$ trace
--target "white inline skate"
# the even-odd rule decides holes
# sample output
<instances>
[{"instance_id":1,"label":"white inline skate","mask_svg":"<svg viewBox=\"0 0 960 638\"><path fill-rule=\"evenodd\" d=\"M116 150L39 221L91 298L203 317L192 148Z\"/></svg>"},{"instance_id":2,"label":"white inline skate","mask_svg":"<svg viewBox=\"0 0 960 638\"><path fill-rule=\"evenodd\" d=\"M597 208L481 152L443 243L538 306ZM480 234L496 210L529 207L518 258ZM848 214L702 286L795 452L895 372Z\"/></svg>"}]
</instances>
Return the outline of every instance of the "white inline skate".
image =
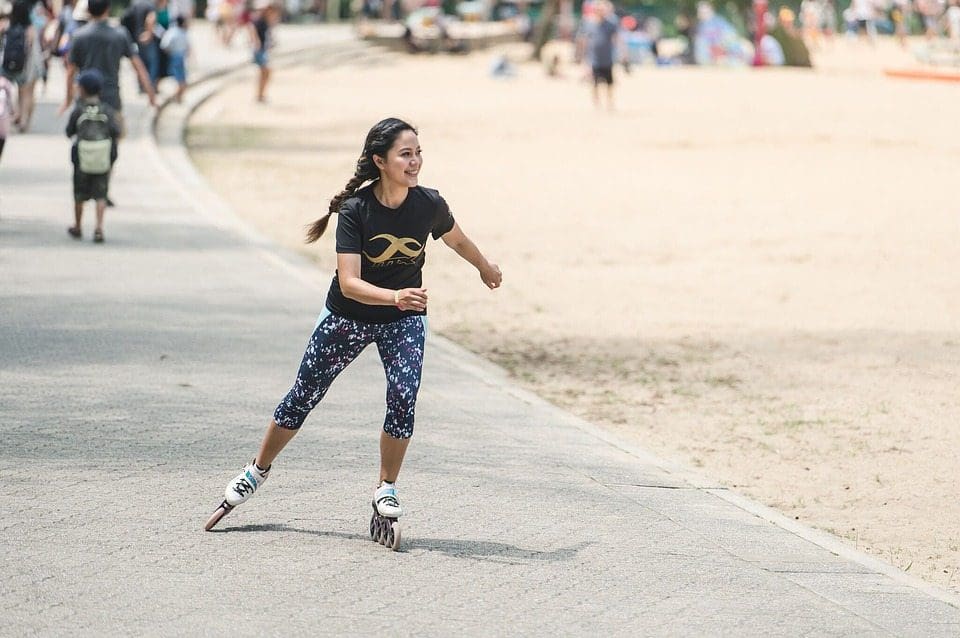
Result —
<instances>
[{"instance_id":1,"label":"white inline skate","mask_svg":"<svg viewBox=\"0 0 960 638\"><path fill-rule=\"evenodd\" d=\"M267 479L270 471L269 467L265 470L260 470L252 460L248 465L244 467L242 472L229 483L225 490L224 500L210 518L205 525L204 530L209 531L236 506L248 500Z\"/></svg>"},{"instance_id":2,"label":"white inline skate","mask_svg":"<svg viewBox=\"0 0 960 638\"><path fill-rule=\"evenodd\" d=\"M380 487L376 490L372 504L373 511L369 528L371 540L375 541L395 551L399 550L401 539L401 531L398 519L402 514L402 510L399 504L396 487L391 483L383 482Z\"/></svg>"}]
</instances>

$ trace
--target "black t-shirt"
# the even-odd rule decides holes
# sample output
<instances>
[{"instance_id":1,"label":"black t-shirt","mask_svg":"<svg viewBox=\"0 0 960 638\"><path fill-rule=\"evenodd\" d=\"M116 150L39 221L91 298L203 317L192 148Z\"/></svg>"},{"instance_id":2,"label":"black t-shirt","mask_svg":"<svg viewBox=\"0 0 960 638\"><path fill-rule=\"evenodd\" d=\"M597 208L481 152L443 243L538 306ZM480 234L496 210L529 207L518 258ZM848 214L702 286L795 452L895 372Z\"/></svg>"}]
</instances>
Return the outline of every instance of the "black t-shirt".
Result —
<instances>
[{"instance_id":1,"label":"black t-shirt","mask_svg":"<svg viewBox=\"0 0 960 638\"><path fill-rule=\"evenodd\" d=\"M361 279L376 286L393 290L421 287L426 243L428 236L438 239L454 227L455 221L446 202L436 190L420 187L411 188L402 205L394 210L381 205L373 193L373 185L369 185L345 201L340 208L336 234L336 253L361 254ZM368 305L347 298L342 294L337 276L335 274L325 303L331 312L348 318L377 323L385 323L407 316L427 314L419 311L402 311L393 306Z\"/></svg>"},{"instance_id":2,"label":"black t-shirt","mask_svg":"<svg viewBox=\"0 0 960 638\"><path fill-rule=\"evenodd\" d=\"M118 79L120 62L123 57L134 58L137 54L137 49L127 32L113 27L103 20L97 20L82 27L74 33L68 60L76 66L78 72L93 68L99 69L104 77L104 83L100 99L120 112L121 104Z\"/></svg>"}]
</instances>

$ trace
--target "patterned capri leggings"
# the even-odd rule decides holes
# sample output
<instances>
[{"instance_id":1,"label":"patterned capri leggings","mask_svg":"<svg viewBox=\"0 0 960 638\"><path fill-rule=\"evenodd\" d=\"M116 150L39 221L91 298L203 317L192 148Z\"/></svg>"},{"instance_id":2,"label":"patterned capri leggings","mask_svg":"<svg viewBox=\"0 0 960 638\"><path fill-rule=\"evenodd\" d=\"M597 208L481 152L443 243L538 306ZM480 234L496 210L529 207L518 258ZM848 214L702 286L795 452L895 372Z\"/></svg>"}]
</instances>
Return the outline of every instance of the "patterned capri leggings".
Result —
<instances>
[{"instance_id":1,"label":"patterned capri leggings","mask_svg":"<svg viewBox=\"0 0 960 638\"><path fill-rule=\"evenodd\" d=\"M319 318L306 350L294 385L275 410L274 419L278 426L288 429L299 429L310 412L322 399L335 379L370 343L375 342L386 373L387 385L384 430L392 438L409 439L413 434L415 405L420 383L426 330L426 317L420 316L405 317L389 323L373 323L350 319L330 313L326 308Z\"/></svg>"}]
</instances>

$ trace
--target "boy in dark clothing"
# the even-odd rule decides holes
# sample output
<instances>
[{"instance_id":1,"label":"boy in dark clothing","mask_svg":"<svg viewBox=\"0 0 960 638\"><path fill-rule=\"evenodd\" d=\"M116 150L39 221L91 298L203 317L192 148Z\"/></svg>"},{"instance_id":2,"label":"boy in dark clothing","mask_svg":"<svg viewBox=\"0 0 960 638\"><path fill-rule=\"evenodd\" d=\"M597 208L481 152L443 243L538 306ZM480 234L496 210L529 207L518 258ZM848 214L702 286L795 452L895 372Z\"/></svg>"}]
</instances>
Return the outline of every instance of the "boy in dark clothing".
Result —
<instances>
[{"instance_id":1,"label":"boy in dark clothing","mask_svg":"<svg viewBox=\"0 0 960 638\"><path fill-rule=\"evenodd\" d=\"M254 7L261 11L260 15L250 23L250 34L254 47L254 63L260 68L257 83L257 102L266 102L266 90L271 74L270 59L270 49L274 46L272 30L280 18L279 7L270 0L259 0Z\"/></svg>"},{"instance_id":2,"label":"boy in dark clothing","mask_svg":"<svg viewBox=\"0 0 960 638\"><path fill-rule=\"evenodd\" d=\"M103 242L103 223L111 167L117 156L117 141L120 135L120 130L115 109L101 101L100 96L105 81L101 72L95 69L89 69L79 74L77 83L80 89L80 96L70 116L66 130L67 136L76 138L71 148L71 158L74 168L73 185L75 205L75 225L67 229L68 234L77 240L82 237L81 222L84 204L87 200L94 199L96 204L96 225L93 240L98 243Z\"/></svg>"}]
</instances>

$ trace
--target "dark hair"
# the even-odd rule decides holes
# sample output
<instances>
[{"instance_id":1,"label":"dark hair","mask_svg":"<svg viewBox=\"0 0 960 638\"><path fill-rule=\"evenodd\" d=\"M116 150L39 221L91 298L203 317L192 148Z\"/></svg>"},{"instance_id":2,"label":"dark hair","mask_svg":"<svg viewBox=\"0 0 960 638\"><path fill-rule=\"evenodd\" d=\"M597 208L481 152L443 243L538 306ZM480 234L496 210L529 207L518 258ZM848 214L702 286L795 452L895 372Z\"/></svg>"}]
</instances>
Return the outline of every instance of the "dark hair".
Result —
<instances>
[{"instance_id":1,"label":"dark hair","mask_svg":"<svg viewBox=\"0 0 960 638\"><path fill-rule=\"evenodd\" d=\"M97 18L101 17L107 13L110 7L110 0L89 0L88 5L88 11L91 16Z\"/></svg>"},{"instance_id":2,"label":"dark hair","mask_svg":"<svg viewBox=\"0 0 960 638\"><path fill-rule=\"evenodd\" d=\"M94 68L90 68L81 72L77 78L77 82L86 96L100 96L104 80L103 74L99 70Z\"/></svg>"},{"instance_id":3,"label":"dark hair","mask_svg":"<svg viewBox=\"0 0 960 638\"><path fill-rule=\"evenodd\" d=\"M31 23L30 15L32 6L32 2L29 0L15 0L12 7L10 15L10 25L29 27Z\"/></svg>"},{"instance_id":4,"label":"dark hair","mask_svg":"<svg viewBox=\"0 0 960 638\"><path fill-rule=\"evenodd\" d=\"M401 133L408 130L417 135L417 129L405 121L395 118L387 118L374 125L367 134L361 155L357 162L354 175L347 183L343 190L331 199L328 211L325 215L309 226L306 238L307 244L317 241L324 233L331 215L338 212L343 202L354 194L366 181L377 180L380 176L380 172L373 160L374 155L385 158L388 151Z\"/></svg>"}]
</instances>

